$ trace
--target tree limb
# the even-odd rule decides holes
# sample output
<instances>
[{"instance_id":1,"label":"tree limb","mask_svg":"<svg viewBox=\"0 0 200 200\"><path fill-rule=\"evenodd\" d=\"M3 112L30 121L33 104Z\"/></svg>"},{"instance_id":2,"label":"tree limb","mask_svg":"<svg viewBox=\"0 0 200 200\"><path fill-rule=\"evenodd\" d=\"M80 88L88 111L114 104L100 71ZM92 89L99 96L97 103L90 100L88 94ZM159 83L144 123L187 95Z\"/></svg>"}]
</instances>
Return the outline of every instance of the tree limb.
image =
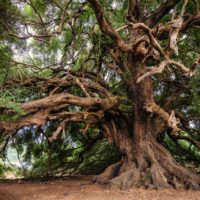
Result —
<instances>
[{"instance_id":1,"label":"tree limb","mask_svg":"<svg viewBox=\"0 0 200 200\"><path fill-rule=\"evenodd\" d=\"M100 4L98 0L87 0L91 5L93 10L94 10L96 17L97 20L100 28L102 32L111 37L116 43L119 48L123 51L127 52L131 52L132 50L132 45L129 45L124 42L121 38L117 31L114 30L111 26L109 22L105 19L103 11Z\"/></svg>"},{"instance_id":2,"label":"tree limb","mask_svg":"<svg viewBox=\"0 0 200 200\"><path fill-rule=\"evenodd\" d=\"M54 94L40 99L22 104L22 109L27 112L29 112L32 110L44 108L52 108L59 105L64 104L69 104L79 106L95 108L100 108L106 110L114 107L118 105L120 101L120 98L118 97L112 97L104 99L96 98L82 97L76 96L66 93L62 93L58 94Z\"/></svg>"},{"instance_id":3,"label":"tree limb","mask_svg":"<svg viewBox=\"0 0 200 200\"><path fill-rule=\"evenodd\" d=\"M151 27L155 26L158 21L164 16L180 2L180 0L167 0L167 1L159 6L146 20L146 24L150 27Z\"/></svg>"}]
</instances>

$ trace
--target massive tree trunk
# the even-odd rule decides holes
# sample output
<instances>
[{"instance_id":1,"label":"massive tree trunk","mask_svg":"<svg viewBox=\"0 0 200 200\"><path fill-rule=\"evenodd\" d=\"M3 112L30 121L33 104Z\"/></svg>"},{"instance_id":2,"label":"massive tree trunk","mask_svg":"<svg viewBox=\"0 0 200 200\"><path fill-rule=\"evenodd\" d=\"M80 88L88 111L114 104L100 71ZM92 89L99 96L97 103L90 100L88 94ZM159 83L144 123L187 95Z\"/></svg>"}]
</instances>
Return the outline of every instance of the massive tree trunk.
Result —
<instances>
[{"instance_id":1,"label":"massive tree trunk","mask_svg":"<svg viewBox=\"0 0 200 200\"><path fill-rule=\"evenodd\" d=\"M138 78L145 72L145 67L138 61L133 56L128 58L129 65L131 65L133 77L130 83L131 96L134 103L134 117L127 122L127 120L119 119L112 119L108 126L109 130L109 136L122 154L122 160L119 162L110 166L101 174L95 178L95 181L102 183L109 183L110 186L121 188L129 188L133 186L138 187L143 186L146 188L152 188L156 189L163 188L182 188L186 189L190 188L195 189L200 189L200 176L189 170L181 166L177 165L173 157L163 145L158 143L157 138L161 132L164 133L168 127L164 121L160 116L148 111L147 107L151 104L155 104L153 96L153 92L151 78L146 79L140 83L136 83Z\"/></svg>"},{"instance_id":2,"label":"massive tree trunk","mask_svg":"<svg viewBox=\"0 0 200 200\"><path fill-rule=\"evenodd\" d=\"M128 123L118 122L116 119L111 122L113 124L109 134L121 153L123 158L121 162L111 166L107 170L95 179L100 182L109 182L112 186L114 185L121 188L125 188L133 186L141 186L153 188L165 188L169 187L180 188L191 188L195 189L200 188L200 176L177 164L169 152L162 145L157 142L157 138L162 134L168 131L175 137L181 131L178 126L179 121L176 117L173 110L170 114L158 105L155 101L153 91L151 76L158 73L162 73L167 65L173 64L184 74L191 74L191 71L183 65L178 64L170 59L170 55L178 52L177 47L177 42L178 34L183 24L183 15L188 1L185 1L178 19L180 22L175 29L171 28L171 30L168 34L170 46L164 49L159 43L156 34L151 27L154 27L159 20L169 12L179 1L166 1L154 12L148 18L144 17L141 11L140 1L134 0L129 1L128 15L127 18L129 22L128 29L129 33L126 44L118 33L109 24L104 17L104 14L98 1L92 1L88 0L91 4L102 32L108 35L115 41L118 52L113 58L120 69L130 76L128 78L124 73L119 73L127 86L128 90L127 95L134 105L133 115L133 119L129 119ZM146 57L154 55L156 61L160 63L158 66L147 68ZM146 48L146 45L151 48Z\"/></svg>"}]
</instances>

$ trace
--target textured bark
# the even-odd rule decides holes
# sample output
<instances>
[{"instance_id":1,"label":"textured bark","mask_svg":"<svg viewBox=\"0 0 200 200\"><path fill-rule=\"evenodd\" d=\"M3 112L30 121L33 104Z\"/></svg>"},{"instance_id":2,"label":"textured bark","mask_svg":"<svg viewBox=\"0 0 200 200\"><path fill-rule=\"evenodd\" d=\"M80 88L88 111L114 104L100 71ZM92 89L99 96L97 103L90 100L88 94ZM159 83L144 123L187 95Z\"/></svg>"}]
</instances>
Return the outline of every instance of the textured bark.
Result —
<instances>
[{"instance_id":1,"label":"textured bark","mask_svg":"<svg viewBox=\"0 0 200 200\"><path fill-rule=\"evenodd\" d=\"M101 99L102 98L88 97L82 97L76 96L66 93L61 93L59 94L53 94L43 98L25 103L22 104L21 108L25 111L27 115L18 120L14 121L6 121L0 122L0 130L8 132L11 132L22 127L27 125L34 124L39 126L45 123L48 119L53 120L63 117L72 117L67 119L67 122L72 121L92 121L96 121L101 119L104 111L117 107L120 102L120 97L113 97ZM85 107L90 107L90 110L95 110L97 113L89 112L60 112L51 114L52 111L56 111L65 108L70 105L73 105Z\"/></svg>"},{"instance_id":2,"label":"textured bark","mask_svg":"<svg viewBox=\"0 0 200 200\"><path fill-rule=\"evenodd\" d=\"M131 123L122 123L116 120L113 120L109 128L110 132L110 136L113 140L113 142L118 148L122 154L122 161L106 169L99 177L95 177L95 181L102 183L108 183L109 186L124 189L132 187L141 187L157 189L162 188L189 189L200 189L200 176L193 172L181 166L177 165L169 151L163 146L157 142L157 137L159 132L167 130L168 125L163 118L158 115L152 116L152 114L145 109L146 105L155 103L154 100L151 79L149 78L136 85L137 79L145 72L145 67L140 64L142 62L136 62L136 58L129 56L128 61L131 66L133 77L130 86L133 95L132 98L135 103L134 112L134 119L132 123L133 127L129 128Z\"/></svg>"}]
</instances>

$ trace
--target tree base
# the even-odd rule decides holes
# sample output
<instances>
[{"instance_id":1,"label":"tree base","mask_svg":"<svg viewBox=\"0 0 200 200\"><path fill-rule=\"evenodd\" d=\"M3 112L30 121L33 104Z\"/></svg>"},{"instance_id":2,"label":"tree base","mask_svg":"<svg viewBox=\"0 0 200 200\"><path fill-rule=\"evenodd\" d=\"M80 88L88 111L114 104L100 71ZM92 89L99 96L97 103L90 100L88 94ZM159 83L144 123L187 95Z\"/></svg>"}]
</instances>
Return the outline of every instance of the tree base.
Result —
<instances>
[{"instance_id":1,"label":"tree base","mask_svg":"<svg viewBox=\"0 0 200 200\"><path fill-rule=\"evenodd\" d=\"M94 182L102 184L106 184L112 188L127 189L133 187L142 187L152 189L161 189L165 188L182 189L187 189L200 190L200 176L197 174L182 166L177 165L171 155L162 145L158 144L151 143L151 145L145 145L145 148L141 148L136 157L136 161L125 161L114 164L108 167L103 173L98 176L94 177Z\"/></svg>"}]
</instances>

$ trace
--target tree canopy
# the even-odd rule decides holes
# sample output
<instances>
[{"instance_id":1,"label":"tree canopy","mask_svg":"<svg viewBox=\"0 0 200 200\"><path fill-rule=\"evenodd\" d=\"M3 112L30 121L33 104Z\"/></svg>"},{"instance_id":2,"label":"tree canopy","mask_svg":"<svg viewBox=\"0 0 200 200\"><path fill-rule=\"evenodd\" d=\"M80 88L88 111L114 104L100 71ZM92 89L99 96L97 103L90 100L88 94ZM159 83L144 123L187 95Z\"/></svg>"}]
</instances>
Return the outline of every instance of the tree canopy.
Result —
<instances>
[{"instance_id":1,"label":"tree canopy","mask_svg":"<svg viewBox=\"0 0 200 200\"><path fill-rule=\"evenodd\" d=\"M188 188L200 188L200 176L174 162L186 159L199 165L200 161L200 52L200 4L198 0L157 0L153 1L145 0L49 0L7 0L0 3L0 76L0 146L3 160L5 159L10 145L16 149L19 155L23 155L23 160L28 165L33 162L36 170L31 176L39 174L54 175L60 171L72 172L68 169L78 170L82 173L101 172L106 166L112 164L95 181L109 184L123 188L134 186ZM97 166L93 162L91 151L95 152L102 167ZM94 169L89 167L93 163ZM52 166L51 170L46 169Z\"/></svg>"}]
</instances>

